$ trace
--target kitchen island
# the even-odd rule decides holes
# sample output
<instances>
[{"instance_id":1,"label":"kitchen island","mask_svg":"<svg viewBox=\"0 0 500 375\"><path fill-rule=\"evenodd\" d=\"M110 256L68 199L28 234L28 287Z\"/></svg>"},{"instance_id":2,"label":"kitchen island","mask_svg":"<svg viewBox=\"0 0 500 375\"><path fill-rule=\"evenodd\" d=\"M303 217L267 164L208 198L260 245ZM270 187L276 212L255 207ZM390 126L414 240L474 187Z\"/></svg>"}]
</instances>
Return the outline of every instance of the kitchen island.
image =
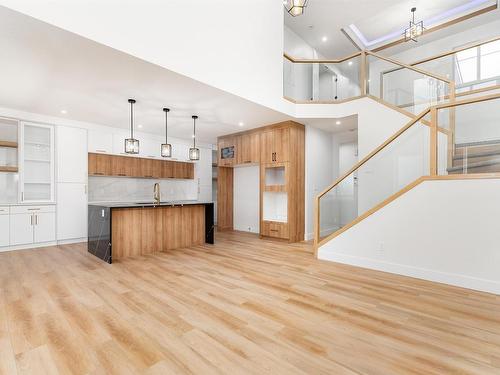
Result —
<instances>
[{"instance_id":1,"label":"kitchen island","mask_svg":"<svg viewBox=\"0 0 500 375\"><path fill-rule=\"evenodd\" d=\"M88 251L99 258L109 263L126 257L146 255L169 250L199 245L205 243L214 244L214 206L212 202L189 201L177 201L175 202L148 203L106 202L92 203L88 205Z\"/></svg>"}]
</instances>

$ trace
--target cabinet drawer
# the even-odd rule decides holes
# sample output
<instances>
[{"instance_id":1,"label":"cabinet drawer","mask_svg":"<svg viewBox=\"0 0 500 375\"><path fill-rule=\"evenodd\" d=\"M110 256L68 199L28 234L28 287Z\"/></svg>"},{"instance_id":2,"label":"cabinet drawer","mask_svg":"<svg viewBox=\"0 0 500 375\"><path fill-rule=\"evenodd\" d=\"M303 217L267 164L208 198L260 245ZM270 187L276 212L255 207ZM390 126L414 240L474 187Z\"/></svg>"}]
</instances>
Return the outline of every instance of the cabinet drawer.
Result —
<instances>
[{"instance_id":1,"label":"cabinet drawer","mask_svg":"<svg viewBox=\"0 0 500 375\"><path fill-rule=\"evenodd\" d=\"M261 235L271 237L285 239L289 239L288 223L274 222L268 221L264 221L262 225L262 231Z\"/></svg>"},{"instance_id":2,"label":"cabinet drawer","mask_svg":"<svg viewBox=\"0 0 500 375\"><path fill-rule=\"evenodd\" d=\"M14 206L10 207L10 213L13 214L28 214L45 212L46 213L56 212L55 205L44 205L42 206Z\"/></svg>"},{"instance_id":3,"label":"cabinet drawer","mask_svg":"<svg viewBox=\"0 0 500 375\"><path fill-rule=\"evenodd\" d=\"M0 206L0 215L8 215L10 211L10 210L9 206Z\"/></svg>"}]
</instances>

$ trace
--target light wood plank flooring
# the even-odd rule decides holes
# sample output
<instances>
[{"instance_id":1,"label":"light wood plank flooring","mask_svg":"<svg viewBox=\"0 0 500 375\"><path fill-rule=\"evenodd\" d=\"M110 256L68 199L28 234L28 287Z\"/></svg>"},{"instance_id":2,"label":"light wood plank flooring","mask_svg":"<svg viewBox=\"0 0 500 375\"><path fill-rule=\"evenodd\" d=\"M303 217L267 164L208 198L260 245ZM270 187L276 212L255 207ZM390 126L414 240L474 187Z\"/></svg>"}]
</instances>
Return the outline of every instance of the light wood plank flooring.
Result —
<instances>
[{"instance_id":1,"label":"light wood plank flooring","mask_svg":"<svg viewBox=\"0 0 500 375\"><path fill-rule=\"evenodd\" d=\"M237 233L218 233L215 246L201 246L132 259L109 265L87 254L85 245L79 244L0 254L0 374L297 374L500 374L500 297L447 286L313 259L308 246L260 240L255 236Z\"/></svg>"}]
</instances>

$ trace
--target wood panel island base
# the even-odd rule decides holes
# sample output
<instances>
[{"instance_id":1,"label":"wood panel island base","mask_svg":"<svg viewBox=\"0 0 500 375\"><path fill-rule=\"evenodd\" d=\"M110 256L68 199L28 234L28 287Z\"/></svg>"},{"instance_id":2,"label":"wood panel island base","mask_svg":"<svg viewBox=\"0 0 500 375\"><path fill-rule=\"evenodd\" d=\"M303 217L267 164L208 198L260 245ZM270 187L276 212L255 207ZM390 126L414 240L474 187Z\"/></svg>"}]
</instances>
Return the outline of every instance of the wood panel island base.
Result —
<instances>
[{"instance_id":1,"label":"wood panel island base","mask_svg":"<svg viewBox=\"0 0 500 375\"><path fill-rule=\"evenodd\" d=\"M157 205L131 203L89 204L88 229L88 251L108 263L127 257L153 254L157 252L199 245L205 243L214 244L214 210L213 203L209 203L194 201L184 201L182 202L170 202Z\"/></svg>"}]
</instances>

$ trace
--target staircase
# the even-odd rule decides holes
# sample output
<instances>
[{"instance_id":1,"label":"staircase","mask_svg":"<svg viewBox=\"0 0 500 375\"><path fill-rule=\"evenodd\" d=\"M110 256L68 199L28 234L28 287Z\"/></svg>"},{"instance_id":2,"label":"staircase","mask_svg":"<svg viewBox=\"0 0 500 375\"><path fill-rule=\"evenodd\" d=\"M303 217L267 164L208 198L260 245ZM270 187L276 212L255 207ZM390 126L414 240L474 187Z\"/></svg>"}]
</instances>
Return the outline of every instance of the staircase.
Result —
<instances>
[{"instance_id":1,"label":"staircase","mask_svg":"<svg viewBox=\"0 0 500 375\"><path fill-rule=\"evenodd\" d=\"M500 140L491 140L493 141L488 141L464 143L456 145L452 166L447 169L448 174L488 173L496 173L500 172Z\"/></svg>"}]
</instances>

